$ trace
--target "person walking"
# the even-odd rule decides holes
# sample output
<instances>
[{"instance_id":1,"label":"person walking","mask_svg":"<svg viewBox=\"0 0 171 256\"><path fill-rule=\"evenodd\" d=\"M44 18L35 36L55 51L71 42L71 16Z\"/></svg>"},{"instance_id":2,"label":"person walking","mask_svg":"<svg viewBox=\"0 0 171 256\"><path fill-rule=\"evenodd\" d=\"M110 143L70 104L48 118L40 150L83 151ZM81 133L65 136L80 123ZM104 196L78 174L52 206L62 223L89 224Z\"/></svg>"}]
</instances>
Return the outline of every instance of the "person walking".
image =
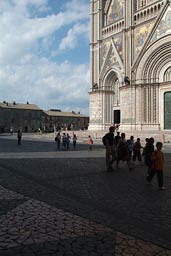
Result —
<instances>
[{"instance_id":1,"label":"person walking","mask_svg":"<svg viewBox=\"0 0 171 256\"><path fill-rule=\"evenodd\" d=\"M18 130L17 133L18 145L22 145L21 144L22 133L21 130Z\"/></svg>"},{"instance_id":2,"label":"person walking","mask_svg":"<svg viewBox=\"0 0 171 256\"><path fill-rule=\"evenodd\" d=\"M103 142L106 148L106 161L107 171L109 172L113 171L112 163L113 165L113 163L116 159L116 147L114 139L114 132L115 130L113 126L112 125L109 129L109 131L103 138Z\"/></svg>"},{"instance_id":3,"label":"person walking","mask_svg":"<svg viewBox=\"0 0 171 256\"><path fill-rule=\"evenodd\" d=\"M10 128L10 132L12 136L13 134L13 128Z\"/></svg>"},{"instance_id":4,"label":"person walking","mask_svg":"<svg viewBox=\"0 0 171 256\"><path fill-rule=\"evenodd\" d=\"M164 155L162 151L162 146L163 146L162 142L157 142L156 145L156 150L153 151L151 158L152 163L151 167L151 171L149 175L147 177L147 181L150 182L151 182L155 174L157 174L158 184L159 190L165 190L165 187L163 185L163 176L164 160Z\"/></svg>"},{"instance_id":5,"label":"person walking","mask_svg":"<svg viewBox=\"0 0 171 256\"><path fill-rule=\"evenodd\" d=\"M126 161L127 163L127 165L130 171L133 169L130 164L129 157L128 147L127 142L125 138L125 133L121 133L121 137L118 143L116 148L117 150L117 170L119 167L119 163L122 159L122 161Z\"/></svg>"},{"instance_id":6,"label":"person walking","mask_svg":"<svg viewBox=\"0 0 171 256\"><path fill-rule=\"evenodd\" d=\"M93 140L92 139L90 135L88 137L88 151L92 151Z\"/></svg>"},{"instance_id":7,"label":"person walking","mask_svg":"<svg viewBox=\"0 0 171 256\"><path fill-rule=\"evenodd\" d=\"M134 136L130 136L130 138L131 139L127 140L128 151L129 155L129 160L131 163L132 159L133 152L134 142Z\"/></svg>"},{"instance_id":8,"label":"person walking","mask_svg":"<svg viewBox=\"0 0 171 256\"><path fill-rule=\"evenodd\" d=\"M68 151L70 148L70 140L71 138L69 134L67 132L66 139L66 147Z\"/></svg>"},{"instance_id":9,"label":"person walking","mask_svg":"<svg viewBox=\"0 0 171 256\"><path fill-rule=\"evenodd\" d=\"M61 141L61 137L60 132L58 132L55 138L55 139L57 146L58 151L60 149Z\"/></svg>"},{"instance_id":10,"label":"person walking","mask_svg":"<svg viewBox=\"0 0 171 256\"><path fill-rule=\"evenodd\" d=\"M145 146L143 148L142 156L144 160L144 164L146 164L146 149L148 145L149 141L149 138L146 138L145 141Z\"/></svg>"},{"instance_id":11,"label":"person walking","mask_svg":"<svg viewBox=\"0 0 171 256\"><path fill-rule=\"evenodd\" d=\"M136 142L134 143L133 150L133 159L132 157L133 161L134 163L136 160L136 159L142 164L141 149L143 148L140 141L140 138L137 138Z\"/></svg>"},{"instance_id":12,"label":"person walking","mask_svg":"<svg viewBox=\"0 0 171 256\"><path fill-rule=\"evenodd\" d=\"M120 139L121 138L120 133L121 132L117 131L117 135L114 137L115 145L117 146L118 143Z\"/></svg>"},{"instance_id":13,"label":"person walking","mask_svg":"<svg viewBox=\"0 0 171 256\"><path fill-rule=\"evenodd\" d=\"M152 154L154 151L154 138L153 137L149 138L146 142L146 144L143 151L145 165L146 165L148 169L147 170L147 177L150 174L151 170L152 161L151 158Z\"/></svg>"},{"instance_id":14,"label":"person walking","mask_svg":"<svg viewBox=\"0 0 171 256\"><path fill-rule=\"evenodd\" d=\"M76 148L77 138L76 134L73 134L73 147L74 151Z\"/></svg>"},{"instance_id":15,"label":"person walking","mask_svg":"<svg viewBox=\"0 0 171 256\"><path fill-rule=\"evenodd\" d=\"M63 149L66 149L66 134L64 132L62 138L62 143Z\"/></svg>"}]
</instances>

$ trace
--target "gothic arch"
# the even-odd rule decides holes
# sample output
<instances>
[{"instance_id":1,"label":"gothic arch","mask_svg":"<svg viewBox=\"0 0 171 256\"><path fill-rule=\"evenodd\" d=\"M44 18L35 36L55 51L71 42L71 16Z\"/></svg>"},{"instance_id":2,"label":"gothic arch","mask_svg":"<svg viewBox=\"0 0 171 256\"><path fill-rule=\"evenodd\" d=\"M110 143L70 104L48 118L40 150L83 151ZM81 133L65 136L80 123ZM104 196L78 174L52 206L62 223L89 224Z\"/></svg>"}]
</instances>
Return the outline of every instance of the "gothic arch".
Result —
<instances>
[{"instance_id":1,"label":"gothic arch","mask_svg":"<svg viewBox=\"0 0 171 256\"><path fill-rule=\"evenodd\" d=\"M111 69L107 71L103 77L102 81L104 82L102 82L104 87L107 81L107 79L112 78L113 80L115 76L121 85L122 81L123 83L123 75L122 77L120 69L115 67L116 68L111 68Z\"/></svg>"},{"instance_id":2,"label":"gothic arch","mask_svg":"<svg viewBox=\"0 0 171 256\"><path fill-rule=\"evenodd\" d=\"M141 60L137 69L136 76L136 80L142 81L143 80L148 83L155 82L163 82L164 73L166 69L170 66L171 66L171 35L168 35L157 41L151 45L149 47L143 56Z\"/></svg>"},{"instance_id":3,"label":"gothic arch","mask_svg":"<svg viewBox=\"0 0 171 256\"><path fill-rule=\"evenodd\" d=\"M111 104L115 105L118 105L120 101L120 97L119 90L121 83L122 85L122 81L123 81L121 76L119 72L115 69L112 69L108 71L105 76L103 82L103 86L104 90L108 90L113 92L114 96L113 97L113 103Z\"/></svg>"}]
</instances>

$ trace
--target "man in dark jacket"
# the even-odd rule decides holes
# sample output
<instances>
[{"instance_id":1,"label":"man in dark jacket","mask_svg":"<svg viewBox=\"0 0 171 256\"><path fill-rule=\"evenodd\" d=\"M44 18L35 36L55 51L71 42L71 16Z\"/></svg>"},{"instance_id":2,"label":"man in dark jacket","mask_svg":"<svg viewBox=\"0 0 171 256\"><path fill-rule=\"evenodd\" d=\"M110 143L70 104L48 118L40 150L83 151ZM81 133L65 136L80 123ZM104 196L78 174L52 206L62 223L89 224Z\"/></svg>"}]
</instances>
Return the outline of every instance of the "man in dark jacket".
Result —
<instances>
[{"instance_id":1,"label":"man in dark jacket","mask_svg":"<svg viewBox=\"0 0 171 256\"><path fill-rule=\"evenodd\" d=\"M105 139L106 153L106 161L107 171L113 171L112 163L113 165L113 163L116 159L116 148L114 138L114 133L115 129L112 125L109 129L109 132L105 135Z\"/></svg>"}]
</instances>

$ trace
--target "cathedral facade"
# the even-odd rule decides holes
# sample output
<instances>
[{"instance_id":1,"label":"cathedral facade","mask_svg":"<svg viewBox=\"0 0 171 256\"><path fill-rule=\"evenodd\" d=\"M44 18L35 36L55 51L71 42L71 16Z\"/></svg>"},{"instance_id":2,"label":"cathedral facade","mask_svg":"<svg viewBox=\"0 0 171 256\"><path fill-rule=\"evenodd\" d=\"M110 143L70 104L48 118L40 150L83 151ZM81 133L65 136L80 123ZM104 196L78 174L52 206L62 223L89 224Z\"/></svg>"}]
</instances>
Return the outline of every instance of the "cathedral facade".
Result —
<instances>
[{"instance_id":1,"label":"cathedral facade","mask_svg":"<svg viewBox=\"0 0 171 256\"><path fill-rule=\"evenodd\" d=\"M89 130L101 130L106 129L113 124L119 124L123 130L149 130L154 131L171 130L171 0L90 0L90 78L91 83L89 95L90 103L90 119Z\"/></svg>"}]
</instances>

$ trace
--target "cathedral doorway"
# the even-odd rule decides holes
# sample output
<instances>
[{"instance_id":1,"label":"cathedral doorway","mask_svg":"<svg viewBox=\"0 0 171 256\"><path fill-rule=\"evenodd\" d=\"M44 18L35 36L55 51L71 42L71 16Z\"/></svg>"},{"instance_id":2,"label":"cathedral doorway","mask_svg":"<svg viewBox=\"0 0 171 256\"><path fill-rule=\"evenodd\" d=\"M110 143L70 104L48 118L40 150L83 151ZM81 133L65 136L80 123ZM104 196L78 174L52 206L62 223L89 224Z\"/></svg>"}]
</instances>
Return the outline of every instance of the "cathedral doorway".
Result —
<instances>
[{"instance_id":1,"label":"cathedral doorway","mask_svg":"<svg viewBox=\"0 0 171 256\"><path fill-rule=\"evenodd\" d=\"M121 122L120 117L120 110L114 110L114 124L120 124L120 120Z\"/></svg>"},{"instance_id":2,"label":"cathedral doorway","mask_svg":"<svg viewBox=\"0 0 171 256\"><path fill-rule=\"evenodd\" d=\"M171 130L171 91L167 92L165 92L164 97L164 129Z\"/></svg>"},{"instance_id":3,"label":"cathedral doorway","mask_svg":"<svg viewBox=\"0 0 171 256\"><path fill-rule=\"evenodd\" d=\"M119 91L121 82L120 83L121 79L119 73L116 73L118 72L114 70L110 70L106 75L103 82L104 93L103 102L104 109L103 110L103 118L105 126L107 127L112 124L120 124L120 95Z\"/></svg>"}]
</instances>

